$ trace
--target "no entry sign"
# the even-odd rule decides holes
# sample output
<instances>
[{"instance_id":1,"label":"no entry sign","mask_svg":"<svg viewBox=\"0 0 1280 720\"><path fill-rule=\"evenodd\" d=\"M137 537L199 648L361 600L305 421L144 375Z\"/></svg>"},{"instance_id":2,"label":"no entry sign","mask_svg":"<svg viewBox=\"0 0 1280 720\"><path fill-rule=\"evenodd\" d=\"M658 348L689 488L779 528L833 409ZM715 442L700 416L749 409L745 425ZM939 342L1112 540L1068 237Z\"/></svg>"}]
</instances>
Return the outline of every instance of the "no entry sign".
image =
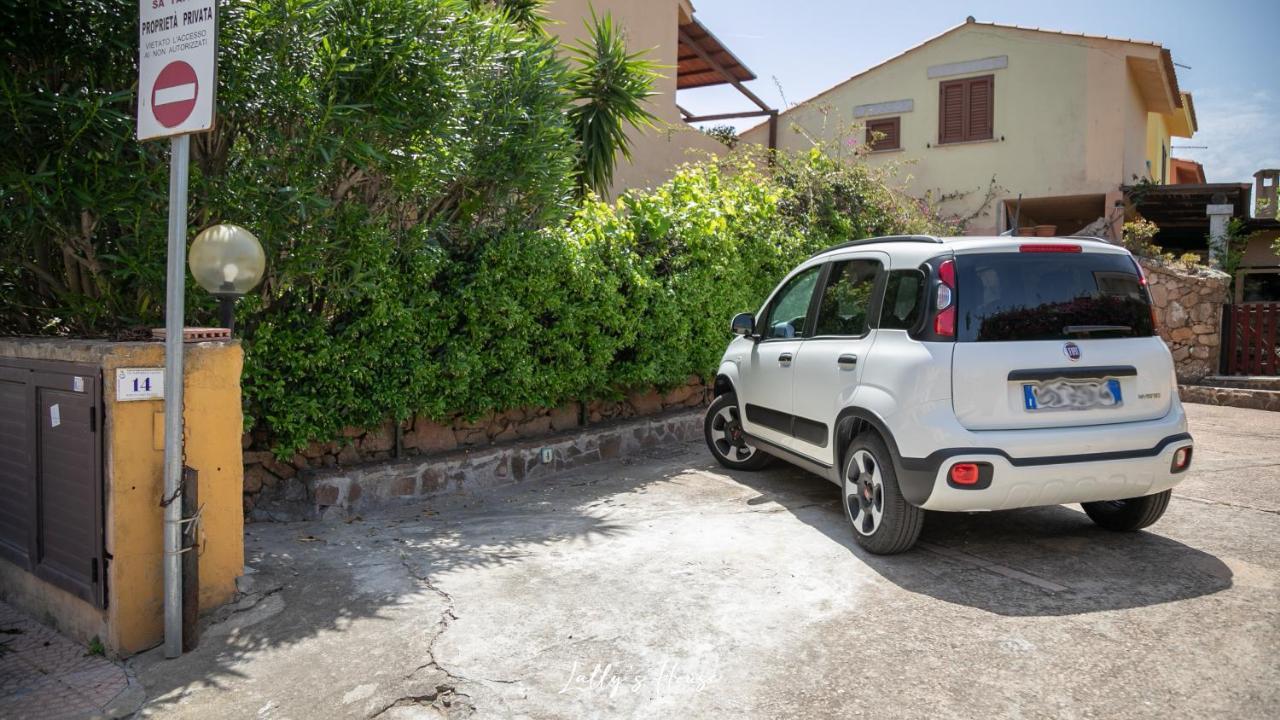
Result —
<instances>
[{"instance_id":1,"label":"no entry sign","mask_svg":"<svg viewBox=\"0 0 1280 720\"><path fill-rule=\"evenodd\" d=\"M210 130L213 124L216 86L217 0L140 0L139 45L139 91L137 137L142 140Z\"/></svg>"},{"instance_id":2,"label":"no entry sign","mask_svg":"<svg viewBox=\"0 0 1280 720\"><path fill-rule=\"evenodd\" d=\"M200 90L198 77L194 69L186 61L176 60L166 65L157 76L154 82L151 94L151 108L156 120L166 128L178 127L190 117L198 99Z\"/></svg>"}]
</instances>

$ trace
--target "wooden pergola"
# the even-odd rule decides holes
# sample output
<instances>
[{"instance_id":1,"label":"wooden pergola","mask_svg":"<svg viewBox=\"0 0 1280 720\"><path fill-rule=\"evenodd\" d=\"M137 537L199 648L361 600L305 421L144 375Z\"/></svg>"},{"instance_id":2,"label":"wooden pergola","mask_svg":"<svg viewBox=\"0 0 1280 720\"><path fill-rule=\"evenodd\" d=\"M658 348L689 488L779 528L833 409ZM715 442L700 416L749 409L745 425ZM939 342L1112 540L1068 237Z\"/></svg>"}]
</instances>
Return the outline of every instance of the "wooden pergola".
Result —
<instances>
[{"instance_id":1,"label":"wooden pergola","mask_svg":"<svg viewBox=\"0 0 1280 720\"><path fill-rule=\"evenodd\" d=\"M778 111L772 108L743 84L758 78L704 26L694 18L680 23L678 34L677 90L730 84L759 108L756 110L698 116L677 105L686 123L759 117L769 117L769 149L776 149Z\"/></svg>"},{"instance_id":2,"label":"wooden pergola","mask_svg":"<svg viewBox=\"0 0 1280 720\"><path fill-rule=\"evenodd\" d=\"M1207 249L1207 239L1210 229L1209 219L1205 212L1208 205L1229 204L1233 206L1235 218L1246 221L1250 218L1252 184L1246 183L1200 184L1133 185L1121 187L1128 200L1140 215L1158 227L1157 243L1168 250L1198 251Z\"/></svg>"}]
</instances>

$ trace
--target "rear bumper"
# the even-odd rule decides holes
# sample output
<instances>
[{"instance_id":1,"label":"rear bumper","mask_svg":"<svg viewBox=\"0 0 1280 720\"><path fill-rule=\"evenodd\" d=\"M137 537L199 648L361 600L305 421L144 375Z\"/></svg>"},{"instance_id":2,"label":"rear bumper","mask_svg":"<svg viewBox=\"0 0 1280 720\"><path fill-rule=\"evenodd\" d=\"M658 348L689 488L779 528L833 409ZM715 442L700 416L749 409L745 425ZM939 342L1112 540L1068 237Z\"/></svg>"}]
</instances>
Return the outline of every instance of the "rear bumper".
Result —
<instances>
[{"instance_id":1,"label":"rear bumper","mask_svg":"<svg viewBox=\"0 0 1280 720\"><path fill-rule=\"evenodd\" d=\"M1171 470L1174 456L1178 449L1194 445L1191 436L1185 432L1163 438L1156 446L1144 449L1085 455L1023 459L1011 458L1004 453L979 450L948 455L929 474L931 492L921 505L924 509L943 511L983 511L1071 503L1125 499L1158 493L1176 486L1186 474L1185 468L1177 472ZM993 469L990 485L982 489L957 488L948 482L950 467L961 462L989 463Z\"/></svg>"}]
</instances>

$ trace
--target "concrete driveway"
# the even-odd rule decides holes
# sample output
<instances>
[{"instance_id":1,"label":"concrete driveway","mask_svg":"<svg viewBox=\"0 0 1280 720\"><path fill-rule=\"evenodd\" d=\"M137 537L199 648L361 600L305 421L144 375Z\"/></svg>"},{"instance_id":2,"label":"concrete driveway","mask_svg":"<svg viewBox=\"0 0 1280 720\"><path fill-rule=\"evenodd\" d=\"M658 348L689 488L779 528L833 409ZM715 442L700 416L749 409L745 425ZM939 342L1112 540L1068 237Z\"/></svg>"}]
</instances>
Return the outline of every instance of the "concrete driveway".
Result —
<instances>
[{"instance_id":1,"label":"concrete driveway","mask_svg":"<svg viewBox=\"0 0 1280 720\"><path fill-rule=\"evenodd\" d=\"M615 717L1056 718L1274 717L1280 692L1280 413L1190 405L1197 460L1164 519L1148 532L1123 536L1096 529L1076 507L1057 507L987 514L929 516L919 548L896 558L873 557L856 548L832 484L781 465L759 473L725 473L697 443L542 482L351 523L250 525L248 597L207 631L199 651L170 662L153 653L133 661L150 698L145 717L382 718L440 717L555 718Z\"/></svg>"}]
</instances>

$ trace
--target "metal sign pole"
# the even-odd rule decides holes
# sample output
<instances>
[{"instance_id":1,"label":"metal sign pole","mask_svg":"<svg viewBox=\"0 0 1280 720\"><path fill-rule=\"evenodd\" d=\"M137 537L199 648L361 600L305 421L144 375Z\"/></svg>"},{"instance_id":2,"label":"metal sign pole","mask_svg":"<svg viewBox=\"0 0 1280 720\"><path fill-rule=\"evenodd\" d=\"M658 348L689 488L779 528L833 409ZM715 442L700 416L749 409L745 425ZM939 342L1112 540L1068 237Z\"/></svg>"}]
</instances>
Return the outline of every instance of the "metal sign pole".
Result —
<instances>
[{"instance_id":1,"label":"metal sign pole","mask_svg":"<svg viewBox=\"0 0 1280 720\"><path fill-rule=\"evenodd\" d=\"M164 653L166 658L176 658L182 654L182 608L181 565L182 503L179 497L183 464L183 349L187 195L190 135L182 134L171 138L171 155L167 261L164 402L165 421L164 450L164 485L163 496L167 503L164 507Z\"/></svg>"}]
</instances>

